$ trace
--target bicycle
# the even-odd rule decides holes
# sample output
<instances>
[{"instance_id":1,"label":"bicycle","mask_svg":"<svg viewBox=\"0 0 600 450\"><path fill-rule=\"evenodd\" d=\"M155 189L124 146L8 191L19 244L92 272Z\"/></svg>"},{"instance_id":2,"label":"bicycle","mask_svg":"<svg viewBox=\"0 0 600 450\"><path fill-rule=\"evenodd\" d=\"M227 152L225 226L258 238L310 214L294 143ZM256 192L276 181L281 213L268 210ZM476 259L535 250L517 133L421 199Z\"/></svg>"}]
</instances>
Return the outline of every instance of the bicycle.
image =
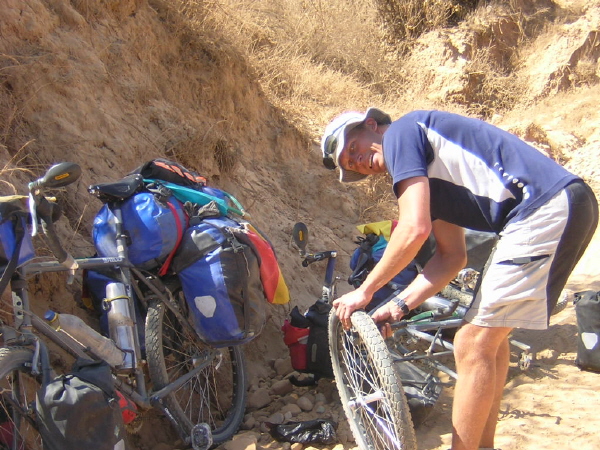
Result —
<instances>
[{"instance_id":1,"label":"bicycle","mask_svg":"<svg viewBox=\"0 0 600 450\"><path fill-rule=\"evenodd\" d=\"M160 277L151 271L137 268L129 261L121 211L122 203L142 187L143 179L139 176L129 176L119 181L91 186L88 191L110 207L115 216L117 257L73 258L63 247L53 225L60 215L60 207L45 196L45 190L68 186L79 178L82 170L74 163L60 163L53 166L40 178L29 184L29 213L33 227L42 224L42 236L54 256L43 261L29 260L9 275L12 294L11 315L12 324L1 323L3 346L0 350L0 384L3 413L10 421L14 436L12 449L37 449L43 447L36 425L34 401L37 390L52 380L54 375L50 360L47 342L51 342L75 357L97 360L102 359L95 348L86 347L68 335L56 330L32 311L27 283L30 276L51 272L68 272L68 282L72 282L76 273L82 270L112 269L116 280L124 286L129 313L133 321L131 349L121 348L125 356L122 364L111 365L115 387L122 394L137 405L139 411L158 410L168 419L184 443L195 450L206 450L230 438L239 429L245 410L247 385L244 355L240 346L213 348L199 338L188 318L187 307L180 284L175 276ZM135 323L134 301L138 301L146 311L145 323ZM145 338L145 354L143 354L138 332L143 330Z\"/></svg>"},{"instance_id":2,"label":"bicycle","mask_svg":"<svg viewBox=\"0 0 600 450\"><path fill-rule=\"evenodd\" d=\"M370 316L378 307L372 308L370 312L356 311L351 317L352 326L350 330L344 330L333 309L329 317L329 344L335 380L345 413L354 436L361 449L389 449L408 450L416 448L414 427L420 425L427 417L440 396L443 387L450 385L457 376L455 371L442 361L453 358L453 348L452 339L472 301L479 272L473 269L464 269L441 293L426 300L405 319L392 325L393 337L384 340ZM328 260L324 281L323 299L330 304L335 298L335 284L341 278L333 276L337 252L329 251L310 254L303 260L303 266L322 260ZM533 359L530 347L511 338L510 343L520 351L519 368L525 371ZM301 250L301 255L306 255L308 232L304 224L296 224L293 233L294 241ZM564 295L552 313L557 313L566 307L567 300ZM389 286L395 294L405 287L390 282ZM441 372L449 376L451 381L445 382L437 375Z\"/></svg>"},{"instance_id":3,"label":"bicycle","mask_svg":"<svg viewBox=\"0 0 600 450\"><path fill-rule=\"evenodd\" d=\"M351 317L357 333L338 333L339 322L333 308L329 318L329 342L335 380L350 427L358 445L362 448L414 448L416 441L408 404L400 382L402 375L389 356L386 345L373 321L364 312L356 313ZM303 258L302 266L306 267L314 262L327 261L321 297L318 301L332 303L336 296L336 285L340 278L334 275L337 255L337 251L307 252L308 230L305 224L297 222L291 235ZM375 434L369 431L374 428L386 429L384 435L377 435L376 447L372 447ZM343 354L345 358L342 362L337 356ZM360 354L360 359L352 357ZM396 446L401 441L401 447Z\"/></svg>"}]
</instances>

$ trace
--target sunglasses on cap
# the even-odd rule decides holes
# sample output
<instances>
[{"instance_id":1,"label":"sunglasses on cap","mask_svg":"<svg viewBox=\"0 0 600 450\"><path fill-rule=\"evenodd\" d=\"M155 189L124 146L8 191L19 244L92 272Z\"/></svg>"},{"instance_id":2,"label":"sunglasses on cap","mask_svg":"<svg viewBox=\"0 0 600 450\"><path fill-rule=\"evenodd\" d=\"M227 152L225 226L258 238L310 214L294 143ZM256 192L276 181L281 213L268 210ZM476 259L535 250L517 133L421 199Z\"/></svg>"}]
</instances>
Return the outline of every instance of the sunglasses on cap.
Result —
<instances>
[{"instance_id":1,"label":"sunglasses on cap","mask_svg":"<svg viewBox=\"0 0 600 450\"><path fill-rule=\"evenodd\" d=\"M327 137L324 144L324 148L323 165L328 169L333 171L336 167L336 163L334 159L335 149L336 151L338 141L337 137L333 133Z\"/></svg>"},{"instance_id":2,"label":"sunglasses on cap","mask_svg":"<svg viewBox=\"0 0 600 450\"><path fill-rule=\"evenodd\" d=\"M354 118L347 120L331 132L325 140L323 147L323 164L328 170L333 170L337 167L336 162L334 158L338 142L337 132L341 129L347 126Z\"/></svg>"}]
</instances>

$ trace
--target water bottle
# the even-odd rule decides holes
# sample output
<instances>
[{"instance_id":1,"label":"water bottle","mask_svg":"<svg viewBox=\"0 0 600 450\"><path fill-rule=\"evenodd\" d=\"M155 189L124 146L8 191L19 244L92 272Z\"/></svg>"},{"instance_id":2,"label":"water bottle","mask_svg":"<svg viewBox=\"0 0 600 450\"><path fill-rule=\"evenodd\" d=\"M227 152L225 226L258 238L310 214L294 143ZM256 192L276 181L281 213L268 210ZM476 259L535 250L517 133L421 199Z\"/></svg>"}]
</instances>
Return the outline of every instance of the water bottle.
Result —
<instances>
[{"instance_id":1,"label":"water bottle","mask_svg":"<svg viewBox=\"0 0 600 450\"><path fill-rule=\"evenodd\" d=\"M85 347L91 349L94 354L103 359L112 366L118 366L122 364L124 354L116 346L114 342L98 333L89 326L80 318L76 316L68 314L59 314L53 311L49 310L45 313L44 318L57 330L64 332L80 343Z\"/></svg>"},{"instance_id":2,"label":"water bottle","mask_svg":"<svg viewBox=\"0 0 600 450\"><path fill-rule=\"evenodd\" d=\"M135 351L134 330L135 324L130 311L130 299L127 295L124 283L114 283L109 283L106 288L106 298L103 303L103 307L107 312L110 337L125 354L123 361L119 368L124 369L129 369L134 367L135 361Z\"/></svg>"}]
</instances>

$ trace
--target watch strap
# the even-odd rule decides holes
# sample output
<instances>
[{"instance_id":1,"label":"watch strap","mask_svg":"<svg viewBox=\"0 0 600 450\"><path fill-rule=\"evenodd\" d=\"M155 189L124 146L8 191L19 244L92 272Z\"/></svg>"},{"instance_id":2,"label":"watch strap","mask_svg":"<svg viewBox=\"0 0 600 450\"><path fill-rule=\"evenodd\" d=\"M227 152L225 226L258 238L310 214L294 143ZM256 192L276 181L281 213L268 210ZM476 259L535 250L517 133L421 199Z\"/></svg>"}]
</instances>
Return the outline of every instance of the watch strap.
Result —
<instances>
[{"instance_id":1,"label":"watch strap","mask_svg":"<svg viewBox=\"0 0 600 450\"><path fill-rule=\"evenodd\" d=\"M402 297L395 297L393 300L394 304L400 308L403 314L403 315L407 315L410 311L410 309Z\"/></svg>"}]
</instances>

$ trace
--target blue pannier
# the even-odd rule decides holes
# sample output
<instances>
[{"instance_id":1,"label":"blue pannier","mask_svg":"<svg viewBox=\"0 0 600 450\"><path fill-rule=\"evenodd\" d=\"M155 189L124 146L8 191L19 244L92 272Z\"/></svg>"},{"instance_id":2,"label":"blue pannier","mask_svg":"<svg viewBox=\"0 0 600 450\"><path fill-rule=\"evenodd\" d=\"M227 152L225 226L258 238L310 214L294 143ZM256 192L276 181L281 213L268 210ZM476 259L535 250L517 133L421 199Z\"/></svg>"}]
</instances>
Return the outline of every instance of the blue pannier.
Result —
<instances>
[{"instance_id":1,"label":"blue pannier","mask_svg":"<svg viewBox=\"0 0 600 450\"><path fill-rule=\"evenodd\" d=\"M212 346L219 347L242 344L247 342L260 334L266 321L266 300L260 276L259 261L251 247L241 243L235 235L244 232L242 226L233 220L225 217L205 219L187 229L180 246L173 260L171 268L178 275L197 332L204 341Z\"/></svg>"},{"instance_id":2,"label":"blue pannier","mask_svg":"<svg viewBox=\"0 0 600 450\"><path fill-rule=\"evenodd\" d=\"M150 192L141 192L127 199L122 205L122 213L124 229L129 238L128 251L130 260L134 265L146 269L152 269L162 264L176 247L178 240L186 226L186 216L181 204L176 198L170 197L168 201L163 202ZM117 257L116 241L115 217L108 205L104 205L94 219L92 235L95 247L100 257Z\"/></svg>"},{"instance_id":3,"label":"blue pannier","mask_svg":"<svg viewBox=\"0 0 600 450\"><path fill-rule=\"evenodd\" d=\"M32 242L31 236L28 231L27 222L27 214L24 210L20 200L15 197L0 197L0 269L3 269L9 262L13 256L17 258L16 266L21 265L33 258L35 254ZM20 247L18 250L18 256L14 255L16 248L19 244L18 239L18 233L21 237Z\"/></svg>"}]
</instances>

